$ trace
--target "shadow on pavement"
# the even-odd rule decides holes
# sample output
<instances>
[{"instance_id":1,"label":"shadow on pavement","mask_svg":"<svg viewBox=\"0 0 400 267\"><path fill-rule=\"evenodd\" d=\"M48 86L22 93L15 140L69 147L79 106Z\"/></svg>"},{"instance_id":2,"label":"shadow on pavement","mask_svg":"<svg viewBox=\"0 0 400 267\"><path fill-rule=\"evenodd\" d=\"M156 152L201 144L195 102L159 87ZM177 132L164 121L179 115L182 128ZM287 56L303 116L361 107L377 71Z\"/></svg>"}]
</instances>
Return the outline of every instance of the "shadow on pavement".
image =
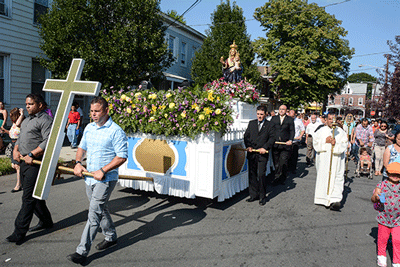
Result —
<instances>
[{"instance_id":1,"label":"shadow on pavement","mask_svg":"<svg viewBox=\"0 0 400 267\"><path fill-rule=\"evenodd\" d=\"M145 224L137 229L118 238L118 244L115 246L103 251L97 252L89 256L85 264L86 265L90 264L93 261L116 251L130 246L142 240L145 240L176 228L197 223L206 217L206 213L200 208L196 208L192 209L186 208L169 211L161 213L155 217L153 221L147 222L138 219L141 217L156 211L164 209L173 205L164 201L145 210L123 219L123 221L128 220L137 220ZM116 223L120 225L120 222Z\"/></svg>"}]
</instances>

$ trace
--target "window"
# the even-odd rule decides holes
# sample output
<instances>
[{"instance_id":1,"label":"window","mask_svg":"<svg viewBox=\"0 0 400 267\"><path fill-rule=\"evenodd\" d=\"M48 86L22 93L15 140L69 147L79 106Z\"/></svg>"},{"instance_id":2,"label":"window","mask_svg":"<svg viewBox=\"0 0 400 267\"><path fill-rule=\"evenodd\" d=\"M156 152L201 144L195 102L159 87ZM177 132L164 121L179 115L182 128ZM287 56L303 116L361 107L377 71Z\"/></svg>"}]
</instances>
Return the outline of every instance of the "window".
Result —
<instances>
[{"instance_id":1,"label":"window","mask_svg":"<svg viewBox=\"0 0 400 267\"><path fill-rule=\"evenodd\" d=\"M42 90L45 82L46 76L46 69L40 65L38 61L34 60L32 62L32 79L31 92L33 93L42 95L45 100L45 92Z\"/></svg>"},{"instance_id":2,"label":"window","mask_svg":"<svg viewBox=\"0 0 400 267\"><path fill-rule=\"evenodd\" d=\"M9 68L10 63L10 59L9 55L4 54L0 54L0 101L4 103L5 102L9 102L9 98L10 78L10 66Z\"/></svg>"},{"instance_id":3,"label":"window","mask_svg":"<svg viewBox=\"0 0 400 267\"><path fill-rule=\"evenodd\" d=\"M363 105L363 98L360 97L358 100L358 105Z\"/></svg>"},{"instance_id":4,"label":"window","mask_svg":"<svg viewBox=\"0 0 400 267\"><path fill-rule=\"evenodd\" d=\"M10 1L12 0L0 0L0 15L6 16L10 16L10 9L11 5Z\"/></svg>"},{"instance_id":5,"label":"window","mask_svg":"<svg viewBox=\"0 0 400 267\"><path fill-rule=\"evenodd\" d=\"M353 97L350 97L349 100L349 105L353 105Z\"/></svg>"},{"instance_id":6,"label":"window","mask_svg":"<svg viewBox=\"0 0 400 267\"><path fill-rule=\"evenodd\" d=\"M168 40L168 47L172 54L175 59L178 57L177 40L177 38L173 36L169 35Z\"/></svg>"},{"instance_id":7,"label":"window","mask_svg":"<svg viewBox=\"0 0 400 267\"><path fill-rule=\"evenodd\" d=\"M194 46L192 48L192 58L193 60L195 56L195 52L197 48Z\"/></svg>"},{"instance_id":8,"label":"window","mask_svg":"<svg viewBox=\"0 0 400 267\"><path fill-rule=\"evenodd\" d=\"M185 42L182 42L181 45L181 63L182 65L186 65L186 48L187 46Z\"/></svg>"},{"instance_id":9,"label":"window","mask_svg":"<svg viewBox=\"0 0 400 267\"><path fill-rule=\"evenodd\" d=\"M344 105L345 103L345 98L343 97L341 97L340 102L341 105Z\"/></svg>"},{"instance_id":10,"label":"window","mask_svg":"<svg viewBox=\"0 0 400 267\"><path fill-rule=\"evenodd\" d=\"M4 67L5 63L4 60L4 56L2 55L0 55L0 101L3 102L4 100L4 94L5 76L5 72Z\"/></svg>"},{"instance_id":11,"label":"window","mask_svg":"<svg viewBox=\"0 0 400 267\"><path fill-rule=\"evenodd\" d=\"M38 18L42 15L47 13L48 7L48 0L34 0L34 22L35 24L39 23L38 20Z\"/></svg>"}]
</instances>

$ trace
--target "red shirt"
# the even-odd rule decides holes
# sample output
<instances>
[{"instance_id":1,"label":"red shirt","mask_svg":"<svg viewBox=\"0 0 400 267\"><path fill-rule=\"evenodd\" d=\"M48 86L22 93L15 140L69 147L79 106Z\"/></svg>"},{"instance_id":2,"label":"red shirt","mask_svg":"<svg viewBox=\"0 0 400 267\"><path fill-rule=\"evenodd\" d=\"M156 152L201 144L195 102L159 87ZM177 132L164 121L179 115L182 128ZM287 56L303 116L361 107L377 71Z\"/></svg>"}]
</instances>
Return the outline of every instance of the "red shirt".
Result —
<instances>
[{"instance_id":1,"label":"red shirt","mask_svg":"<svg viewBox=\"0 0 400 267\"><path fill-rule=\"evenodd\" d=\"M70 111L69 116L68 114L69 123L72 124L77 124L80 119L80 115L79 112L75 111L75 112Z\"/></svg>"}]
</instances>

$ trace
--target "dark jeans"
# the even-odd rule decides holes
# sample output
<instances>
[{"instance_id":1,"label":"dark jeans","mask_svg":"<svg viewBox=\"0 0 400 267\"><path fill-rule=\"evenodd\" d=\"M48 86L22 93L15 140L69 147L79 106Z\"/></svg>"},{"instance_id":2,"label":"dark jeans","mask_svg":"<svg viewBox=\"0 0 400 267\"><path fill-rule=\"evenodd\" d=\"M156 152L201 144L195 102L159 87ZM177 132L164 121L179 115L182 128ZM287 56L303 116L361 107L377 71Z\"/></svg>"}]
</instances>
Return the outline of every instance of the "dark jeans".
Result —
<instances>
[{"instance_id":1,"label":"dark jeans","mask_svg":"<svg viewBox=\"0 0 400 267\"><path fill-rule=\"evenodd\" d=\"M298 154L300 142L295 142L294 144L293 142L291 154L289 160L289 165L288 163L289 170L290 172L295 173L297 168Z\"/></svg>"},{"instance_id":2,"label":"dark jeans","mask_svg":"<svg viewBox=\"0 0 400 267\"><path fill-rule=\"evenodd\" d=\"M280 182L285 182L287 175L289 159L291 151L286 149L287 148L279 148L279 147L273 149L273 160L275 168L275 180L273 181Z\"/></svg>"},{"instance_id":3,"label":"dark jeans","mask_svg":"<svg viewBox=\"0 0 400 267\"><path fill-rule=\"evenodd\" d=\"M22 186L23 190L22 201L22 205L20 210L15 221L15 228L14 232L19 235L26 234L29 229L30 224L34 213L45 226L49 226L53 224L52 218L44 200L37 199L32 196L37 178L40 166L38 165L29 165L22 161L20 165L20 170Z\"/></svg>"}]
</instances>

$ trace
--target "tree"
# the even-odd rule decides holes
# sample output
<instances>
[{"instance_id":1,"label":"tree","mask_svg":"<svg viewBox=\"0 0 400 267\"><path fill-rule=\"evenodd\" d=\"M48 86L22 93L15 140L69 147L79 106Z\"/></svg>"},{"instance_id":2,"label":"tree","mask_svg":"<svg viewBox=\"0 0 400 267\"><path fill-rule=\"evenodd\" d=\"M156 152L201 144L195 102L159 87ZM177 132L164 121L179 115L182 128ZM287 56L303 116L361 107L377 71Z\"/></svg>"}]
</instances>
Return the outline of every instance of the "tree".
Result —
<instances>
[{"instance_id":1,"label":"tree","mask_svg":"<svg viewBox=\"0 0 400 267\"><path fill-rule=\"evenodd\" d=\"M389 59L388 64L394 66L394 73L388 73L388 82L389 83L385 82L382 90L382 98L379 103L384 112L386 118L400 119L400 97L399 99L400 91L400 35L395 37L395 42L388 40L388 45L392 53L384 56ZM386 77L387 73L381 73L381 80L386 81Z\"/></svg>"},{"instance_id":2,"label":"tree","mask_svg":"<svg viewBox=\"0 0 400 267\"><path fill-rule=\"evenodd\" d=\"M367 99L371 99L372 93L372 83L376 83L377 85L378 78L375 77L367 73L362 72L360 73L354 73L350 75L347 79L347 82L352 83L368 83L367 88L367 93L366 95Z\"/></svg>"},{"instance_id":3,"label":"tree","mask_svg":"<svg viewBox=\"0 0 400 267\"><path fill-rule=\"evenodd\" d=\"M41 59L42 64L53 72L53 76L57 78L65 78L73 58L83 58L86 62L82 75L82 79L100 81L106 89L110 86L124 87L138 83L143 80L162 76L162 70L170 66L173 59L167 49L167 45L164 39L165 28L161 20L159 0L54 0L49 13L40 17L39 33L43 41L40 48L45 52Z\"/></svg>"},{"instance_id":4,"label":"tree","mask_svg":"<svg viewBox=\"0 0 400 267\"><path fill-rule=\"evenodd\" d=\"M238 51L240 55L240 59L244 69L242 76L247 78L250 83L257 85L260 80L260 75L255 64L253 64L255 56L254 50L250 40L250 36L248 35L242 8L236 5L236 1L232 3L228 0L225 2L221 1L216 10L212 13L211 17L212 25L206 33L206 37L201 48L195 54L195 59L193 60L191 74L194 81L198 84L202 85L222 77L222 66L220 62L221 55L226 59L229 54L230 46L234 40L238 47Z\"/></svg>"},{"instance_id":5,"label":"tree","mask_svg":"<svg viewBox=\"0 0 400 267\"><path fill-rule=\"evenodd\" d=\"M184 24L186 24L186 20L181 16L176 12L178 11L172 10L168 10L167 13L167 15L176 20Z\"/></svg>"},{"instance_id":6,"label":"tree","mask_svg":"<svg viewBox=\"0 0 400 267\"><path fill-rule=\"evenodd\" d=\"M268 65L278 74L272 85L272 89L281 101L296 106L314 101L326 102L328 95L338 92L343 86L349 71L349 60L355 50L349 48L348 40L343 39L348 33L340 26L341 22L314 3L308 5L307 0L269 0L265 5L256 9L254 15L266 32L266 38L260 37L253 42L256 52L262 61Z\"/></svg>"}]
</instances>

